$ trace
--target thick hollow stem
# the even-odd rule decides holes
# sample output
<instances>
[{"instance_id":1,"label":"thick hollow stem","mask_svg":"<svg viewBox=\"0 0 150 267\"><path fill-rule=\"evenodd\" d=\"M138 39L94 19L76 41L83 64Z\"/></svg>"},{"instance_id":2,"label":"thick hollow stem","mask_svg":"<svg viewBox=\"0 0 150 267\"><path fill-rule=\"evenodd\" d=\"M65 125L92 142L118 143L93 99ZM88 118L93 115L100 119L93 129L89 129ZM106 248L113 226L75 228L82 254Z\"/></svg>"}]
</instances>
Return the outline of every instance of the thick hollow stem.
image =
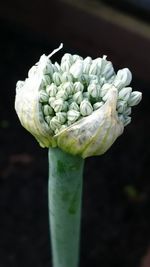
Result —
<instances>
[{"instance_id":1,"label":"thick hollow stem","mask_svg":"<svg viewBox=\"0 0 150 267\"><path fill-rule=\"evenodd\" d=\"M57 148L49 148L49 182L48 186L49 204L50 228L52 249L53 263L53 267L76 267L78 266L80 231L81 204L82 192L82 181L84 160L80 157L68 154Z\"/></svg>"}]
</instances>

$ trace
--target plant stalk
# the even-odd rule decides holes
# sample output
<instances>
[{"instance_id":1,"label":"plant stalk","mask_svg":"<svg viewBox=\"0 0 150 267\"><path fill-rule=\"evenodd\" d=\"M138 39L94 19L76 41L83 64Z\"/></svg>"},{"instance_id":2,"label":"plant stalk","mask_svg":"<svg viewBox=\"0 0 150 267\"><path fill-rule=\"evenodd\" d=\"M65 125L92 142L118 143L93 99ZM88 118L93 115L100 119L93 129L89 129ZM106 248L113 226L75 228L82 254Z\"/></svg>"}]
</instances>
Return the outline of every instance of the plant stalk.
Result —
<instances>
[{"instance_id":1,"label":"plant stalk","mask_svg":"<svg viewBox=\"0 0 150 267\"><path fill-rule=\"evenodd\" d=\"M79 255L80 230L81 210L82 189L83 171L84 161L81 157L68 154L57 148L49 148L49 182L48 186L49 208L50 230L52 250L53 267L78 267Z\"/></svg>"}]
</instances>

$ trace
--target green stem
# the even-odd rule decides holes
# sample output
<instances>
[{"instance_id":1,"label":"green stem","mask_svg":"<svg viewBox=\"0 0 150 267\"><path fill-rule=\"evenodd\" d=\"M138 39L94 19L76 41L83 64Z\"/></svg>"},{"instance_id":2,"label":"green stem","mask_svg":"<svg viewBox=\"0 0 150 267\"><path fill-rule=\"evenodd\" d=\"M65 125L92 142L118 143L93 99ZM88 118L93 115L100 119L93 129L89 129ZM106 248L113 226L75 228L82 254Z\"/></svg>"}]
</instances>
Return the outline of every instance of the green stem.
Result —
<instances>
[{"instance_id":1,"label":"green stem","mask_svg":"<svg viewBox=\"0 0 150 267\"><path fill-rule=\"evenodd\" d=\"M81 207L82 189L82 181L84 160L80 157L68 154L57 148L49 148L49 183L48 187L49 205L50 228L51 236L52 251L53 261L53 267L77 267L78 265L79 252L80 230Z\"/></svg>"}]
</instances>

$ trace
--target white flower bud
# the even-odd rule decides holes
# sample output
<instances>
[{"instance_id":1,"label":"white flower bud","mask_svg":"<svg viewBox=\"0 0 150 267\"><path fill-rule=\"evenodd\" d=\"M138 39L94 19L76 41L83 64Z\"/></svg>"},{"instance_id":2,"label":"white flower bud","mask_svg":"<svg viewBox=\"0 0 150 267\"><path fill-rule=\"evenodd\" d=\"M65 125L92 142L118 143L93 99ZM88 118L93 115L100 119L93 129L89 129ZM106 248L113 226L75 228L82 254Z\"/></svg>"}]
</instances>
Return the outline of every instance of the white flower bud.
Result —
<instances>
[{"instance_id":1,"label":"white flower bud","mask_svg":"<svg viewBox=\"0 0 150 267\"><path fill-rule=\"evenodd\" d=\"M71 65L70 72L73 76L75 78L80 78L83 72L83 61L79 59L76 61L75 62L72 66Z\"/></svg>"},{"instance_id":2,"label":"white flower bud","mask_svg":"<svg viewBox=\"0 0 150 267\"><path fill-rule=\"evenodd\" d=\"M64 89L60 89L57 93L56 95L56 99L62 98L63 100L67 100L68 99L68 95L66 91Z\"/></svg>"},{"instance_id":3,"label":"white flower bud","mask_svg":"<svg viewBox=\"0 0 150 267\"><path fill-rule=\"evenodd\" d=\"M73 83L68 81L69 82L65 82L63 85L63 88L66 92L68 95L72 95L74 91L74 87Z\"/></svg>"},{"instance_id":4,"label":"white flower bud","mask_svg":"<svg viewBox=\"0 0 150 267\"><path fill-rule=\"evenodd\" d=\"M62 83L68 82L72 82L73 81L73 77L72 74L71 74L68 72L63 72L61 78Z\"/></svg>"},{"instance_id":5,"label":"white flower bud","mask_svg":"<svg viewBox=\"0 0 150 267\"><path fill-rule=\"evenodd\" d=\"M43 90L40 91L39 102L42 103L47 103L49 98L47 93Z\"/></svg>"},{"instance_id":6,"label":"white flower bud","mask_svg":"<svg viewBox=\"0 0 150 267\"><path fill-rule=\"evenodd\" d=\"M78 119L80 116L80 112L75 110L70 110L67 112L68 122L73 123L78 120Z\"/></svg>"},{"instance_id":7,"label":"white flower bud","mask_svg":"<svg viewBox=\"0 0 150 267\"><path fill-rule=\"evenodd\" d=\"M55 85L59 86L61 83L61 76L59 72L54 72L53 75L53 81L55 84Z\"/></svg>"},{"instance_id":8,"label":"white flower bud","mask_svg":"<svg viewBox=\"0 0 150 267\"><path fill-rule=\"evenodd\" d=\"M100 102L96 102L93 106L93 110L96 110L103 106L104 102L102 101Z\"/></svg>"},{"instance_id":9,"label":"white flower bud","mask_svg":"<svg viewBox=\"0 0 150 267\"><path fill-rule=\"evenodd\" d=\"M129 116L124 116L124 126L127 126L131 121L131 117Z\"/></svg>"},{"instance_id":10,"label":"white flower bud","mask_svg":"<svg viewBox=\"0 0 150 267\"><path fill-rule=\"evenodd\" d=\"M74 110L79 111L80 109L77 103L76 102L72 102L69 107L69 110Z\"/></svg>"},{"instance_id":11,"label":"white flower bud","mask_svg":"<svg viewBox=\"0 0 150 267\"><path fill-rule=\"evenodd\" d=\"M110 78L114 73L114 69L112 63L109 61L108 60L104 67L103 72L100 74L104 76L106 80Z\"/></svg>"},{"instance_id":12,"label":"white flower bud","mask_svg":"<svg viewBox=\"0 0 150 267\"><path fill-rule=\"evenodd\" d=\"M117 109L118 113L124 113L124 112L127 107L127 102L123 100L119 100L117 103Z\"/></svg>"},{"instance_id":13,"label":"white flower bud","mask_svg":"<svg viewBox=\"0 0 150 267\"><path fill-rule=\"evenodd\" d=\"M120 90L121 89L124 87L129 85L132 79L132 75L129 69L127 68L123 68L125 69L122 69L118 71L114 81L113 84L116 88Z\"/></svg>"},{"instance_id":14,"label":"white flower bud","mask_svg":"<svg viewBox=\"0 0 150 267\"><path fill-rule=\"evenodd\" d=\"M89 75L97 75L98 69L97 62L95 62L93 61L90 67L89 71Z\"/></svg>"},{"instance_id":15,"label":"white flower bud","mask_svg":"<svg viewBox=\"0 0 150 267\"><path fill-rule=\"evenodd\" d=\"M128 101L128 105L130 106L134 106L138 104L139 104L140 100L141 102L142 97L142 93L137 91L133 91L135 92L132 92L130 97Z\"/></svg>"},{"instance_id":16,"label":"white flower bud","mask_svg":"<svg viewBox=\"0 0 150 267\"><path fill-rule=\"evenodd\" d=\"M37 63L38 67L38 69L41 73L45 74L49 74L51 77L53 73L53 67L51 62L47 56L46 55L42 55L40 58L39 62Z\"/></svg>"},{"instance_id":17,"label":"white flower bud","mask_svg":"<svg viewBox=\"0 0 150 267\"><path fill-rule=\"evenodd\" d=\"M84 88L83 84L80 82L75 82L74 85L74 93L79 92L79 91L83 92Z\"/></svg>"},{"instance_id":18,"label":"white flower bud","mask_svg":"<svg viewBox=\"0 0 150 267\"><path fill-rule=\"evenodd\" d=\"M131 115L131 110L132 112L131 107L127 107L124 111L124 115L129 116L127 115Z\"/></svg>"},{"instance_id":19,"label":"white flower bud","mask_svg":"<svg viewBox=\"0 0 150 267\"><path fill-rule=\"evenodd\" d=\"M60 122L59 122L57 117L55 116L51 119L50 124L50 126L53 131L55 131L55 130L60 128L61 126Z\"/></svg>"},{"instance_id":20,"label":"white flower bud","mask_svg":"<svg viewBox=\"0 0 150 267\"><path fill-rule=\"evenodd\" d=\"M50 122L53 117L54 116L47 115L49 116L45 116L44 118L48 125L50 125Z\"/></svg>"},{"instance_id":21,"label":"white flower bud","mask_svg":"<svg viewBox=\"0 0 150 267\"><path fill-rule=\"evenodd\" d=\"M42 85L45 86L49 85L51 82L50 76L48 75L43 75L42 78Z\"/></svg>"},{"instance_id":22,"label":"white flower bud","mask_svg":"<svg viewBox=\"0 0 150 267\"><path fill-rule=\"evenodd\" d=\"M93 108L91 104L88 100L83 100L80 105L80 112L82 116L87 116L91 114L92 114L93 110Z\"/></svg>"},{"instance_id":23,"label":"white flower bud","mask_svg":"<svg viewBox=\"0 0 150 267\"><path fill-rule=\"evenodd\" d=\"M65 61L61 63L61 70L64 72L69 72L69 70L71 66L71 65L70 61L66 60Z\"/></svg>"},{"instance_id":24,"label":"white flower bud","mask_svg":"<svg viewBox=\"0 0 150 267\"><path fill-rule=\"evenodd\" d=\"M60 112L56 113L56 116L58 120L60 123L60 124L64 124L66 122L67 116L66 112Z\"/></svg>"},{"instance_id":25,"label":"white flower bud","mask_svg":"<svg viewBox=\"0 0 150 267\"><path fill-rule=\"evenodd\" d=\"M98 84L99 82L99 77L96 75L89 75L90 84L95 83L93 84Z\"/></svg>"},{"instance_id":26,"label":"white flower bud","mask_svg":"<svg viewBox=\"0 0 150 267\"><path fill-rule=\"evenodd\" d=\"M53 64L54 72L61 72L61 68L59 64L56 62L55 62L54 66Z\"/></svg>"},{"instance_id":27,"label":"white flower bud","mask_svg":"<svg viewBox=\"0 0 150 267\"><path fill-rule=\"evenodd\" d=\"M121 89L118 95L118 99L121 99L125 101L129 101L128 100L130 97L132 90L132 88L130 87L126 87L122 89Z\"/></svg>"},{"instance_id":28,"label":"white flower bud","mask_svg":"<svg viewBox=\"0 0 150 267\"><path fill-rule=\"evenodd\" d=\"M107 83L103 85L101 89L100 96L103 97L106 95L112 86L113 85Z\"/></svg>"},{"instance_id":29,"label":"white flower bud","mask_svg":"<svg viewBox=\"0 0 150 267\"><path fill-rule=\"evenodd\" d=\"M56 99L55 97L49 97L49 100L48 101L51 107L54 108L54 103Z\"/></svg>"},{"instance_id":30,"label":"white flower bud","mask_svg":"<svg viewBox=\"0 0 150 267\"><path fill-rule=\"evenodd\" d=\"M82 102L83 98L82 92L78 91L80 92L75 93L73 96L73 100L78 104L80 104Z\"/></svg>"},{"instance_id":31,"label":"white flower bud","mask_svg":"<svg viewBox=\"0 0 150 267\"><path fill-rule=\"evenodd\" d=\"M87 89L88 92L90 96L92 96L94 98L98 98L100 95L100 86L97 84L90 84Z\"/></svg>"},{"instance_id":32,"label":"white flower bud","mask_svg":"<svg viewBox=\"0 0 150 267\"><path fill-rule=\"evenodd\" d=\"M84 59L80 56L75 54L74 56L73 54L73 60L74 62L78 60L82 60Z\"/></svg>"},{"instance_id":33,"label":"white flower bud","mask_svg":"<svg viewBox=\"0 0 150 267\"><path fill-rule=\"evenodd\" d=\"M51 106L50 106L46 104L46 105L43 106L43 112L45 116L48 116L53 114L54 112Z\"/></svg>"},{"instance_id":34,"label":"white flower bud","mask_svg":"<svg viewBox=\"0 0 150 267\"><path fill-rule=\"evenodd\" d=\"M49 96L51 97L55 97L57 93L58 90L56 85L53 83L52 84L46 87L46 91Z\"/></svg>"},{"instance_id":35,"label":"white flower bud","mask_svg":"<svg viewBox=\"0 0 150 267\"><path fill-rule=\"evenodd\" d=\"M63 106L64 100L62 99L56 99L53 104L53 107L55 112L59 112L63 110Z\"/></svg>"},{"instance_id":36,"label":"white flower bud","mask_svg":"<svg viewBox=\"0 0 150 267\"><path fill-rule=\"evenodd\" d=\"M83 61L83 73L88 74L89 74L90 67L92 63L92 58L90 57L86 57Z\"/></svg>"},{"instance_id":37,"label":"white flower bud","mask_svg":"<svg viewBox=\"0 0 150 267\"><path fill-rule=\"evenodd\" d=\"M61 64L66 61L70 62L70 64L73 64L74 60L73 61L73 56L71 54L68 53L64 54L64 55L61 60Z\"/></svg>"}]
</instances>

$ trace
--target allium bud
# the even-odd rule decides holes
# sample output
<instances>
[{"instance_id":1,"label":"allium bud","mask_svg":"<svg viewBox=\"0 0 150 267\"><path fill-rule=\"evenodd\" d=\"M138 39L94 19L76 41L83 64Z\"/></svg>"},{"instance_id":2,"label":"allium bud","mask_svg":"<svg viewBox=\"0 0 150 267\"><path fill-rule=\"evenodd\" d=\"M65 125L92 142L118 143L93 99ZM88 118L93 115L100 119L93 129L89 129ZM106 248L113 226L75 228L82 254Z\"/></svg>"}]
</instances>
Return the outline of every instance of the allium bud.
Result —
<instances>
[{"instance_id":1,"label":"allium bud","mask_svg":"<svg viewBox=\"0 0 150 267\"><path fill-rule=\"evenodd\" d=\"M47 104L43 106L43 112L45 116L53 115L54 111L53 111L52 107Z\"/></svg>"},{"instance_id":2,"label":"allium bud","mask_svg":"<svg viewBox=\"0 0 150 267\"><path fill-rule=\"evenodd\" d=\"M59 112L63 110L63 103L64 103L63 99L58 99L54 101L53 106L55 112Z\"/></svg>"},{"instance_id":3,"label":"allium bud","mask_svg":"<svg viewBox=\"0 0 150 267\"><path fill-rule=\"evenodd\" d=\"M67 113L68 121L71 121L69 122L74 123L76 121L77 121L80 116L80 112L75 110L69 110Z\"/></svg>"},{"instance_id":4,"label":"allium bud","mask_svg":"<svg viewBox=\"0 0 150 267\"><path fill-rule=\"evenodd\" d=\"M118 95L118 99L121 99L125 101L129 101L128 100L130 97L132 90L132 88L130 87L126 87L122 89L121 89Z\"/></svg>"},{"instance_id":5,"label":"allium bud","mask_svg":"<svg viewBox=\"0 0 150 267\"><path fill-rule=\"evenodd\" d=\"M92 63L92 58L90 57L86 57L83 61L83 73L88 74L89 74L90 67Z\"/></svg>"},{"instance_id":6,"label":"allium bud","mask_svg":"<svg viewBox=\"0 0 150 267\"><path fill-rule=\"evenodd\" d=\"M59 122L57 117L55 116L51 119L50 124L50 126L53 131L55 131L55 130L60 128L61 127L61 123Z\"/></svg>"},{"instance_id":7,"label":"allium bud","mask_svg":"<svg viewBox=\"0 0 150 267\"><path fill-rule=\"evenodd\" d=\"M142 93L137 91L133 91L135 92L132 92L130 97L128 101L128 105L130 106L134 106L138 104L139 104L140 100L141 102L142 97Z\"/></svg>"},{"instance_id":8,"label":"allium bud","mask_svg":"<svg viewBox=\"0 0 150 267\"><path fill-rule=\"evenodd\" d=\"M79 59L76 61L75 62L72 66L71 65L70 72L73 76L73 77L77 79L78 78L80 78L83 72L83 61Z\"/></svg>"},{"instance_id":9,"label":"allium bud","mask_svg":"<svg viewBox=\"0 0 150 267\"><path fill-rule=\"evenodd\" d=\"M77 103L76 102L72 102L69 107L69 110L74 110L79 111L80 109Z\"/></svg>"},{"instance_id":10,"label":"allium bud","mask_svg":"<svg viewBox=\"0 0 150 267\"><path fill-rule=\"evenodd\" d=\"M53 81L55 85L59 86L61 83L61 76L59 72L54 72L53 75Z\"/></svg>"},{"instance_id":11,"label":"allium bud","mask_svg":"<svg viewBox=\"0 0 150 267\"><path fill-rule=\"evenodd\" d=\"M56 99L62 98L63 100L67 100L68 99L68 95L66 90L60 88L56 95Z\"/></svg>"},{"instance_id":12,"label":"allium bud","mask_svg":"<svg viewBox=\"0 0 150 267\"><path fill-rule=\"evenodd\" d=\"M43 90L41 90L40 93L39 101L42 103L47 103L49 99L49 97L47 93Z\"/></svg>"},{"instance_id":13,"label":"allium bud","mask_svg":"<svg viewBox=\"0 0 150 267\"><path fill-rule=\"evenodd\" d=\"M62 72L69 72L69 70L71 66L71 65L70 61L66 60L65 61L61 63L61 68Z\"/></svg>"},{"instance_id":14,"label":"allium bud","mask_svg":"<svg viewBox=\"0 0 150 267\"><path fill-rule=\"evenodd\" d=\"M91 114L92 114L93 110L93 108L91 104L88 100L83 100L80 105L80 112L82 116L87 116Z\"/></svg>"},{"instance_id":15,"label":"allium bud","mask_svg":"<svg viewBox=\"0 0 150 267\"><path fill-rule=\"evenodd\" d=\"M83 92L84 88L83 84L80 82L75 82L74 85L74 93L79 92L79 91Z\"/></svg>"},{"instance_id":16,"label":"allium bud","mask_svg":"<svg viewBox=\"0 0 150 267\"><path fill-rule=\"evenodd\" d=\"M69 82L65 82L62 86L64 90L65 90L68 95L68 96L73 94L74 90L74 86L73 83L68 81Z\"/></svg>"},{"instance_id":17,"label":"allium bud","mask_svg":"<svg viewBox=\"0 0 150 267\"><path fill-rule=\"evenodd\" d=\"M132 112L131 107L129 107L127 106L124 111L124 115L129 116L127 115L131 115L131 110Z\"/></svg>"},{"instance_id":18,"label":"allium bud","mask_svg":"<svg viewBox=\"0 0 150 267\"><path fill-rule=\"evenodd\" d=\"M93 106L93 110L96 110L103 106L104 102L102 101L100 102L96 102Z\"/></svg>"},{"instance_id":19,"label":"allium bud","mask_svg":"<svg viewBox=\"0 0 150 267\"><path fill-rule=\"evenodd\" d=\"M87 89L88 92L90 96L92 96L94 98L98 98L100 95L100 86L97 84L90 84Z\"/></svg>"},{"instance_id":20,"label":"allium bud","mask_svg":"<svg viewBox=\"0 0 150 267\"><path fill-rule=\"evenodd\" d=\"M60 112L56 113L56 116L58 120L60 123L60 124L64 124L66 122L67 116L66 112Z\"/></svg>"},{"instance_id":21,"label":"allium bud","mask_svg":"<svg viewBox=\"0 0 150 267\"><path fill-rule=\"evenodd\" d=\"M72 74L71 74L67 72L63 72L61 78L62 83L68 82L72 82L73 81L73 77Z\"/></svg>"},{"instance_id":22,"label":"allium bud","mask_svg":"<svg viewBox=\"0 0 150 267\"><path fill-rule=\"evenodd\" d=\"M123 88L124 87L129 85L132 79L132 75L129 69L127 68L123 68L125 69L122 69L118 71L114 81L113 84L117 89L118 87L118 90Z\"/></svg>"},{"instance_id":23,"label":"allium bud","mask_svg":"<svg viewBox=\"0 0 150 267\"><path fill-rule=\"evenodd\" d=\"M117 103L117 109L118 113L124 113L124 112L127 107L127 102L123 100L119 100Z\"/></svg>"},{"instance_id":24,"label":"allium bud","mask_svg":"<svg viewBox=\"0 0 150 267\"><path fill-rule=\"evenodd\" d=\"M56 85L53 83L50 84L52 85L47 86L46 89L47 94L51 97L55 97L57 93L58 90Z\"/></svg>"},{"instance_id":25,"label":"allium bud","mask_svg":"<svg viewBox=\"0 0 150 267\"><path fill-rule=\"evenodd\" d=\"M61 64L65 62L66 61L70 62L70 64L73 64L74 60L72 55L68 53L64 54L64 55L61 60Z\"/></svg>"},{"instance_id":26,"label":"allium bud","mask_svg":"<svg viewBox=\"0 0 150 267\"><path fill-rule=\"evenodd\" d=\"M75 93L73 96L73 100L78 104L80 104L82 102L83 98L82 92L78 91L80 92Z\"/></svg>"}]
</instances>

